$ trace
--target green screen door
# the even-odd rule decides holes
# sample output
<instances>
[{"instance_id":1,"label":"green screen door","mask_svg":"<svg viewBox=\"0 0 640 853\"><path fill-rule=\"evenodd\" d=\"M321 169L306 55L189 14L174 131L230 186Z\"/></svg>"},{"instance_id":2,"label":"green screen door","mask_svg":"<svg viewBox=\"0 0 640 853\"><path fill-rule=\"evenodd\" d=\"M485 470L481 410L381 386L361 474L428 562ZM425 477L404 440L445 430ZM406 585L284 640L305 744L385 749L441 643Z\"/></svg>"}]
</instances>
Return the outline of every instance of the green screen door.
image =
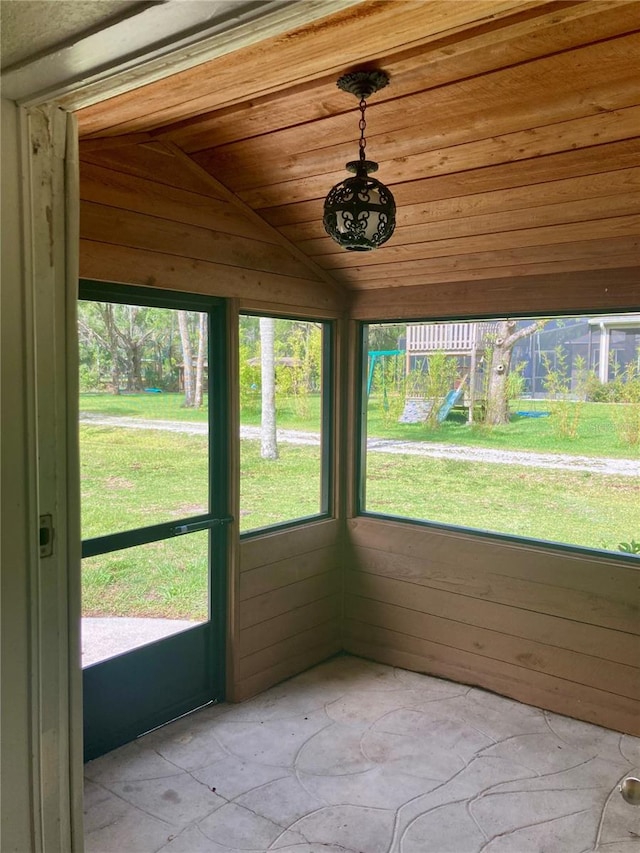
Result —
<instances>
[{"instance_id":1,"label":"green screen door","mask_svg":"<svg viewBox=\"0 0 640 853\"><path fill-rule=\"evenodd\" d=\"M82 641L85 759L93 758L199 706L223 698L224 671L226 534L228 522L225 415L226 389L224 304L219 300L84 281L80 283L79 322L81 490L82 502Z\"/></svg>"}]
</instances>

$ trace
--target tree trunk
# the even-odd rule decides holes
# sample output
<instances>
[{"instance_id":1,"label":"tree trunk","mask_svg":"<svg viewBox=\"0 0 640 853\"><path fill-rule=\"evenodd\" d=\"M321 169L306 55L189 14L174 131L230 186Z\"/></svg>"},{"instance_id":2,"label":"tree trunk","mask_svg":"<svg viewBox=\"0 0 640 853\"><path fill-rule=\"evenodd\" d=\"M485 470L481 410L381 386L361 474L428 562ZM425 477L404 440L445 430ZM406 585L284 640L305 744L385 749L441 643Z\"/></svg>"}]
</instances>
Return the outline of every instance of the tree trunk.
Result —
<instances>
[{"instance_id":1,"label":"tree trunk","mask_svg":"<svg viewBox=\"0 0 640 853\"><path fill-rule=\"evenodd\" d=\"M142 369L142 347L135 341L130 341L127 348L128 354L127 390L131 392L140 392L143 390Z\"/></svg>"},{"instance_id":2,"label":"tree trunk","mask_svg":"<svg viewBox=\"0 0 640 853\"><path fill-rule=\"evenodd\" d=\"M275 386L275 355L274 348L275 326L275 318L261 317L260 322L261 356L262 415L261 424L261 457L267 459L278 459L278 454L276 428Z\"/></svg>"},{"instance_id":3,"label":"tree trunk","mask_svg":"<svg viewBox=\"0 0 640 853\"><path fill-rule=\"evenodd\" d=\"M195 383L194 400L193 404L194 408L201 408L203 401L204 364L206 349L207 330L206 317L205 313L200 313L199 318L199 327L198 350L196 366Z\"/></svg>"},{"instance_id":4,"label":"tree trunk","mask_svg":"<svg viewBox=\"0 0 640 853\"><path fill-rule=\"evenodd\" d=\"M514 346L519 341L532 335L543 327L547 321L539 320L516 332L517 320L506 320L499 323L491 354L487 384L487 405L485 419L485 423L491 426L509 423L509 386L508 379L511 366L511 358Z\"/></svg>"},{"instance_id":5,"label":"tree trunk","mask_svg":"<svg viewBox=\"0 0 640 853\"><path fill-rule=\"evenodd\" d=\"M179 328L182 346L183 358L183 375L184 393L185 397L183 407L193 407L194 403L194 382L193 359L189 334L188 321L188 312L181 310L177 311Z\"/></svg>"},{"instance_id":6,"label":"tree trunk","mask_svg":"<svg viewBox=\"0 0 640 853\"><path fill-rule=\"evenodd\" d=\"M116 395L120 395L120 384L121 378L119 360L119 351L114 312L114 308L112 303L98 303L98 309L102 315L103 322L106 329L111 361L111 372L112 392Z\"/></svg>"}]
</instances>

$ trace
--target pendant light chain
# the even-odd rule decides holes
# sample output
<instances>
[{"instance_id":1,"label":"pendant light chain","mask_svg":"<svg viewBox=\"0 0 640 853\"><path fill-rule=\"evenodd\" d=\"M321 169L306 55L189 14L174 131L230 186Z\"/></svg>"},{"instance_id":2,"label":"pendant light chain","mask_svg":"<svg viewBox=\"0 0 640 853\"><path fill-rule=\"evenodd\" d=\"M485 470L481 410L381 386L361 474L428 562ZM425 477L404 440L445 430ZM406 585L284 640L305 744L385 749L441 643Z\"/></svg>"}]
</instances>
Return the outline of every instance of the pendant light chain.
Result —
<instances>
[{"instance_id":1,"label":"pendant light chain","mask_svg":"<svg viewBox=\"0 0 640 853\"><path fill-rule=\"evenodd\" d=\"M365 156L366 142L365 136L366 124L365 112L366 108L366 101L363 96L360 101L359 106L361 113L361 117L359 123L359 128L361 133L359 143L359 157L360 161L364 162L366 158Z\"/></svg>"},{"instance_id":2,"label":"pendant light chain","mask_svg":"<svg viewBox=\"0 0 640 853\"><path fill-rule=\"evenodd\" d=\"M356 97L359 103L359 159L346 163L346 170L354 175L333 186L326 196L323 211L323 222L326 232L338 245L347 250L360 252L375 249L387 241L394 232L396 207L392 192L384 185L370 175L378 170L378 163L366 159L366 98L388 84L388 75L377 68L366 71L353 72L343 75L337 82L338 88Z\"/></svg>"}]
</instances>

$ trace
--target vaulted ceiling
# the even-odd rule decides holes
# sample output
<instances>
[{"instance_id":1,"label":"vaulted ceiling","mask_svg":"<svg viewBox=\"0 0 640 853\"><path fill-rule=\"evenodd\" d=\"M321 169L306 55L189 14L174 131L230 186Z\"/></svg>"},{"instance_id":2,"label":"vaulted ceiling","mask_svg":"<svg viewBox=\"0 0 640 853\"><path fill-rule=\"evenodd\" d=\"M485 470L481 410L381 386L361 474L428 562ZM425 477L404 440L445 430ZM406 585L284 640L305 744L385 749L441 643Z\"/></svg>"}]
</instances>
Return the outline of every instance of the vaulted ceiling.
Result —
<instances>
[{"instance_id":1,"label":"vaulted ceiling","mask_svg":"<svg viewBox=\"0 0 640 853\"><path fill-rule=\"evenodd\" d=\"M351 290L639 267L640 258L640 3L608 0L545 2L538 0L364 0L354 6L295 31L263 41L85 109L78 114L83 150L123 150L126 143L161 146L180 152L225 187L240 207L250 208L307 259L310 267ZM368 99L367 155L381 166L376 176L393 190L398 208L396 232L386 245L370 253L348 253L324 233L321 206L330 187L347 176L344 163L357 158L358 100L336 88L336 79L346 71L379 66L390 74L390 85Z\"/></svg>"}]
</instances>

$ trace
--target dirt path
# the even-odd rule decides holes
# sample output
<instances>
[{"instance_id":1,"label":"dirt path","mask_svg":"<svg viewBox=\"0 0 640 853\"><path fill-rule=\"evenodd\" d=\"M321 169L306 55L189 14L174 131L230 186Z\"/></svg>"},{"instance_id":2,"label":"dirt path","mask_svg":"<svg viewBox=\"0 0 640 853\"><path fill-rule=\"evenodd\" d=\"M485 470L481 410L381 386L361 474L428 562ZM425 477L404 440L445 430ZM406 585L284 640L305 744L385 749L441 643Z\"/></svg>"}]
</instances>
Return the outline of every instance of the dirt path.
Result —
<instances>
[{"instance_id":1,"label":"dirt path","mask_svg":"<svg viewBox=\"0 0 640 853\"><path fill-rule=\"evenodd\" d=\"M440 443L371 438L367 445L369 451L403 455L408 455L505 465L520 465L540 468L579 471L618 476L640 477L640 460L602 457L591 457L563 454L499 450ZM157 430L189 434L207 434L207 424L201 423L104 416L81 413L80 421L94 425ZM283 443L318 446L320 441L317 433L292 430L278 430L278 440ZM260 426L242 426L241 438L260 439Z\"/></svg>"}]
</instances>

